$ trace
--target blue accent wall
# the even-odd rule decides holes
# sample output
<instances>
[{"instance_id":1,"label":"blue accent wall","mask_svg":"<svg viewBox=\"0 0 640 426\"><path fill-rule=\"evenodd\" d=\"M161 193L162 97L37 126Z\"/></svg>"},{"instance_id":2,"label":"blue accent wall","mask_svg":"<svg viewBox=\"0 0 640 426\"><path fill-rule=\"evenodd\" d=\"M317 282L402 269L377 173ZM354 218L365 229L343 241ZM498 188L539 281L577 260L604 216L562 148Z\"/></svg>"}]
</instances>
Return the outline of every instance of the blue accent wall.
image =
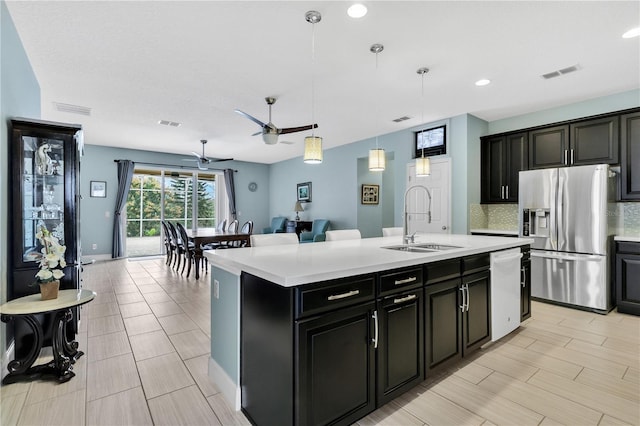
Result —
<instances>
[{"instance_id":1,"label":"blue accent wall","mask_svg":"<svg viewBox=\"0 0 640 426\"><path fill-rule=\"evenodd\" d=\"M0 242L0 303L5 302L7 297L8 267L7 237L8 199L9 199L8 176L9 119L13 117L40 118L41 114L41 102L40 87L4 1L0 1L0 114L2 118L0 128L0 200L0 233L1 237ZM6 347L6 329L4 323L0 323L0 355L3 366Z\"/></svg>"}]
</instances>

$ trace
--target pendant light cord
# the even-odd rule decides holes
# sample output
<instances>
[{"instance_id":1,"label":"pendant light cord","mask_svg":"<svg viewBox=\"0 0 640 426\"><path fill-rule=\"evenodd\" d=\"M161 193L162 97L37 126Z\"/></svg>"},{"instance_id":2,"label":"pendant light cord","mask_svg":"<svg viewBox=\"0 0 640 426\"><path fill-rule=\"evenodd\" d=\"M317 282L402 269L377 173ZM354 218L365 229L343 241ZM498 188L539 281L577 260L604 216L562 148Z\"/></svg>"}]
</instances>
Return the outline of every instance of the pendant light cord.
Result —
<instances>
[{"instance_id":1,"label":"pendant light cord","mask_svg":"<svg viewBox=\"0 0 640 426\"><path fill-rule=\"evenodd\" d=\"M312 137L315 137L315 125L314 127L315 103L314 101L315 97L315 23L312 23L312 38L311 45L312 43L311 50L312 54L311 63L312 70L311 71L311 113Z\"/></svg>"}]
</instances>

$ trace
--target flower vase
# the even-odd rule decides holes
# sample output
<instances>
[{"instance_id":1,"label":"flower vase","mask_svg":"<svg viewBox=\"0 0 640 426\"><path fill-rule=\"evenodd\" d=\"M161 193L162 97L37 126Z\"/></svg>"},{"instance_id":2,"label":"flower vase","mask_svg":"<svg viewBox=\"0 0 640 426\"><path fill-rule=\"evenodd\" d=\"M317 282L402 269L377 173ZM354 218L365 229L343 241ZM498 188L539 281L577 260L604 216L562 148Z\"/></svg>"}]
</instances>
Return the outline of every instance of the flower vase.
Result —
<instances>
[{"instance_id":1,"label":"flower vase","mask_svg":"<svg viewBox=\"0 0 640 426\"><path fill-rule=\"evenodd\" d=\"M57 298L58 294L60 281L58 279L53 281L46 282L44 283L40 283L41 300L52 300Z\"/></svg>"}]
</instances>

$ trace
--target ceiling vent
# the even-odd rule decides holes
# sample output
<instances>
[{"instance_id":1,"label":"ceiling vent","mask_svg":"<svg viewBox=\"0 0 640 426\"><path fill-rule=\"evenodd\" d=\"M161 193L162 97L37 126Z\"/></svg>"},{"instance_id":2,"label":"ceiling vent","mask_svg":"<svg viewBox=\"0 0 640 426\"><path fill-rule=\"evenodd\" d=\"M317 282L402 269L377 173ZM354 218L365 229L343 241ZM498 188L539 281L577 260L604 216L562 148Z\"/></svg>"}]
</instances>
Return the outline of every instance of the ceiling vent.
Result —
<instances>
[{"instance_id":1,"label":"ceiling vent","mask_svg":"<svg viewBox=\"0 0 640 426\"><path fill-rule=\"evenodd\" d=\"M164 120L160 120L159 119L158 124L173 127L177 127L181 126L182 123L172 121Z\"/></svg>"},{"instance_id":2,"label":"ceiling vent","mask_svg":"<svg viewBox=\"0 0 640 426\"><path fill-rule=\"evenodd\" d=\"M57 111L69 113L82 115L89 116L91 115L91 108L75 105L56 102L53 102L54 107Z\"/></svg>"},{"instance_id":3,"label":"ceiling vent","mask_svg":"<svg viewBox=\"0 0 640 426\"><path fill-rule=\"evenodd\" d=\"M404 116L392 120L393 122L397 123L408 120L412 117Z\"/></svg>"},{"instance_id":4,"label":"ceiling vent","mask_svg":"<svg viewBox=\"0 0 640 426\"><path fill-rule=\"evenodd\" d=\"M548 73L542 75L542 78L547 79L549 79L561 76L570 73L574 72L580 69L579 65L576 65L558 70Z\"/></svg>"}]
</instances>

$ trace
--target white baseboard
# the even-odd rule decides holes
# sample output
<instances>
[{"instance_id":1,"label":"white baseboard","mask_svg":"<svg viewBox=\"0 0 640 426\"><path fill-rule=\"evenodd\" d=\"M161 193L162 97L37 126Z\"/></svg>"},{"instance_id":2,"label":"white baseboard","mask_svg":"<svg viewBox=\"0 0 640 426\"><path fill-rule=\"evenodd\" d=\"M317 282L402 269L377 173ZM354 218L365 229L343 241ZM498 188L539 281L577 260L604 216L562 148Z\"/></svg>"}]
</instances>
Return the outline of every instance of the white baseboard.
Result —
<instances>
[{"instance_id":1,"label":"white baseboard","mask_svg":"<svg viewBox=\"0 0 640 426\"><path fill-rule=\"evenodd\" d=\"M215 360L210 357L209 362L208 376L215 384L224 396L231 407L238 411L241 409L241 387L235 383Z\"/></svg>"}]
</instances>

